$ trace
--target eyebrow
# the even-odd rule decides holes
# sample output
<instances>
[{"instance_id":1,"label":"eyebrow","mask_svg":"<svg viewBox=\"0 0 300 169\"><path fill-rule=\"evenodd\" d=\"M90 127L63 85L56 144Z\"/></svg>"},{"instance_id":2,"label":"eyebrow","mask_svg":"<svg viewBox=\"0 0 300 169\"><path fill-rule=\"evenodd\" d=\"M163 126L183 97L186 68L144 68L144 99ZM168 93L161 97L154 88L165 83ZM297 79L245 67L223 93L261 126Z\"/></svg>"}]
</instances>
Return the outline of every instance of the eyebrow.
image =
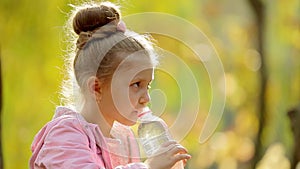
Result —
<instances>
[{"instance_id":1,"label":"eyebrow","mask_svg":"<svg viewBox=\"0 0 300 169\"><path fill-rule=\"evenodd\" d=\"M148 81L150 80L138 77L134 77L134 79L133 77L131 81ZM155 78L151 78L150 81L151 83L154 79Z\"/></svg>"}]
</instances>

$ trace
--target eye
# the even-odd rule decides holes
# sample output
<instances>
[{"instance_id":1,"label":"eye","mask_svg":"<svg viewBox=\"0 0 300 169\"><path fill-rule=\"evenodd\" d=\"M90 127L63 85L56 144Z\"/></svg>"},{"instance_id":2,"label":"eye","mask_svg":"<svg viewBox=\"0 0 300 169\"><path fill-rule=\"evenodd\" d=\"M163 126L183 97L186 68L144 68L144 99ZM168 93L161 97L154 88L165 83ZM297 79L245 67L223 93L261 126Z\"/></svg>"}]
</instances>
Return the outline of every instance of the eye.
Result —
<instances>
[{"instance_id":1,"label":"eye","mask_svg":"<svg viewBox=\"0 0 300 169\"><path fill-rule=\"evenodd\" d=\"M140 82L136 82L131 85L132 86L137 88L140 87Z\"/></svg>"},{"instance_id":2,"label":"eye","mask_svg":"<svg viewBox=\"0 0 300 169\"><path fill-rule=\"evenodd\" d=\"M133 83L129 86L136 88L146 88L147 90L151 89L151 85L149 82L148 84L144 82L140 81L138 81Z\"/></svg>"}]
</instances>

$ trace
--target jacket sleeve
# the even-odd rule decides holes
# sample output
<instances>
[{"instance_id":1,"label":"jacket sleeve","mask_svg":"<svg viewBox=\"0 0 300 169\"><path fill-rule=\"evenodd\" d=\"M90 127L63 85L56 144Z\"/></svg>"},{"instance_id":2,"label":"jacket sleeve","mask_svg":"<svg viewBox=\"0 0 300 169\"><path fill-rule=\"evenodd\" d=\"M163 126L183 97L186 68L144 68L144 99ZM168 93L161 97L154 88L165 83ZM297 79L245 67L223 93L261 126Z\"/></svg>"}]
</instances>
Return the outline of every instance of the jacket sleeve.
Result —
<instances>
[{"instance_id":1,"label":"jacket sleeve","mask_svg":"<svg viewBox=\"0 0 300 169\"><path fill-rule=\"evenodd\" d=\"M105 167L105 162L104 164L100 148L95 148L90 141L88 137L82 128L81 124L77 120L73 119L67 119L61 121L52 127L46 135L44 139L44 142L39 151L36 158L33 162L33 168L36 169L44 168L51 169L63 168L82 169L109 169L109 167ZM114 169L148 169L145 163L138 162L134 162L123 166L118 166Z\"/></svg>"},{"instance_id":2,"label":"jacket sleeve","mask_svg":"<svg viewBox=\"0 0 300 169\"><path fill-rule=\"evenodd\" d=\"M90 148L90 144L89 140L87 136L82 129L81 125L75 120L70 119L64 120L53 126L45 138L44 143L34 163L34 168L45 168L49 169L56 168L61 168L84 169L104 169L105 166L102 159L98 156L96 152Z\"/></svg>"}]
</instances>

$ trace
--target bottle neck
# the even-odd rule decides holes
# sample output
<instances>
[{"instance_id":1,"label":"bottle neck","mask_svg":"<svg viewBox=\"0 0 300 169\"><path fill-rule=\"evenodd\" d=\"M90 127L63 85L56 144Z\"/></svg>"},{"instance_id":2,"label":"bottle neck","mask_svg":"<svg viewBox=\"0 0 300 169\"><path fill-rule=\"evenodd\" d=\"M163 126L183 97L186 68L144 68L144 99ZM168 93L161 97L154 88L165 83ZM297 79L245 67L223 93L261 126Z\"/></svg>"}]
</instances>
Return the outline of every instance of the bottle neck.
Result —
<instances>
[{"instance_id":1,"label":"bottle neck","mask_svg":"<svg viewBox=\"0 0 300 169\"><path fill-rule=\"evenodd\" d=\"M138 115L139 121L143 122L146 121L158 121L159 119L157 116L153 115L152 111L148 108L150 107L146 107L143 112L142 112Z\"/></svg>"}]
</instances>

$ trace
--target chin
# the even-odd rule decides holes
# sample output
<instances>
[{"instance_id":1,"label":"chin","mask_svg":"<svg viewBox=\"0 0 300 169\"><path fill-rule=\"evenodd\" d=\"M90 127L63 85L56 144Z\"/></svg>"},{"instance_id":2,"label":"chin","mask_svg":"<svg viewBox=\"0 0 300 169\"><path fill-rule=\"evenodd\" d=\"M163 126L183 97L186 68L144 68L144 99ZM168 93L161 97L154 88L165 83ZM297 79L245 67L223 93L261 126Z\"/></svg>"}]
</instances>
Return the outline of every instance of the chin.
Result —
<instances>
[{"instance_id":1,"label":"chin","mask_svg":"<svg viewBox=\"0 0 300 169\"><path fill-rule=\"evenodd\" d=\"M128 119L124 119L126 120L118 121L118 122L124 125L128 126L132 126L136 124L138 122L136 121L132 121Z\"/></svg>"},{"instance_id":2,"label":"chin","mask_svg":"<svg viewBox=\"0 0 300 169\"><path fill-rule=\"evenodd\" d=\"M136 121L126 121L128 122L124 123L124 125L131 126L135 125L136 123Z\"/></svg>"},{"instance_id":3,"label":"chin","mask_svg":"<svg viewBox=\"0 0 300 169\"><path fill-rule=\"evenodd\" d=\"M136 124L138 119L137 112L136 114L132 114L125 116L124 117L121 113L120 115L122 115L117 118L115 120L124 125L128 126L132 126Z\"/></svg>"}]
</instances>

